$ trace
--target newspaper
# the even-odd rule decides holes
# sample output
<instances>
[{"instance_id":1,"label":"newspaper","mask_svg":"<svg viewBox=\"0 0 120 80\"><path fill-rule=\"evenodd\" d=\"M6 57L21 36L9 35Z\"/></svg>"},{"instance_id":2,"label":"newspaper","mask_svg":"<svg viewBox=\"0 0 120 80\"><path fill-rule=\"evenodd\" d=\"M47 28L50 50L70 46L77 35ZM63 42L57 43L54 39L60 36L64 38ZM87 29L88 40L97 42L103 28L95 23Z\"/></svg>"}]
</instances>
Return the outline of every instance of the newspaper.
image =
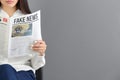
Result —
<instances>
[{"instance_id":1,"label":"newspaper","mask_svg":"<svg viewBox=\"0 0 120 80\"><path fill-rule=\"evenodd\" d=\"M33 13L21 16L8 19L3 17L0 17L0 53L3 53L7 55L7 57L12 58L10 57L14 57L25 56L25 55L34 53L33 49L32 51L30 47L33 43L33 41L37 40L41 40L42 39L41 34L41 16L40 11L41 10L37 11Z\"/></svg>"}]
</instances>

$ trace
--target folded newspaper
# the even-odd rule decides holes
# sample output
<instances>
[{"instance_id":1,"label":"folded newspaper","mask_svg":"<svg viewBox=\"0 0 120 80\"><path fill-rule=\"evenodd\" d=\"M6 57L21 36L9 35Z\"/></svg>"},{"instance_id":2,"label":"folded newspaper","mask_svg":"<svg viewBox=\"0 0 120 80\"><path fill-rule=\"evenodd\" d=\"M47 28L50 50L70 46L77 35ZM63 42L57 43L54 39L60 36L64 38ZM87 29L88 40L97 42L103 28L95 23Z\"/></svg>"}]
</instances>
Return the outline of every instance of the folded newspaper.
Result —
<instances>
[{"instance_id":1,"label":"folded newspaper","mask_svg":"<svg viewBox=\"0 0 120 80\"><path fill-rule=\"evenodd\" d=\"M15 57L24 56L31 53L34 53L34 51L30 49L31 43L32 45L34 40L39 40L43 39L41 37L41 16L40 11L40 10L33 13L21 16L8 19L4 17L0 16L0 54L2 53L3 55L3 53L7 55L7 57L12 58L10 57Z\"/></svg>"}]
</instances>

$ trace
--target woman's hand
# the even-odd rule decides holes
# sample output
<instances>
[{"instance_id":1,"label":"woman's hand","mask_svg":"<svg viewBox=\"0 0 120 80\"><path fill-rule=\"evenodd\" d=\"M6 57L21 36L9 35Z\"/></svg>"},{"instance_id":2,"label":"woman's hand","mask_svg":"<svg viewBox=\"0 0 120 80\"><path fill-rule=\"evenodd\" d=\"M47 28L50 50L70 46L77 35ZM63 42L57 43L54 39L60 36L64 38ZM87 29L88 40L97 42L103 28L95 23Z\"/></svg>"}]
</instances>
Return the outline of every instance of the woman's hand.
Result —
<instances>
[{"instance_id":1,"label":"woman's hand","mask_svg":"<svg viewBox=\"0 0 120 80\"><path fill-rule=\"evenodd\" d=\"M36 40L32 46L32 50L36 51L36 52L40 53L40 56L43 56L45 53L47 45L46 45L45 41L41 40Z\"/></svg>"}]
</instances>

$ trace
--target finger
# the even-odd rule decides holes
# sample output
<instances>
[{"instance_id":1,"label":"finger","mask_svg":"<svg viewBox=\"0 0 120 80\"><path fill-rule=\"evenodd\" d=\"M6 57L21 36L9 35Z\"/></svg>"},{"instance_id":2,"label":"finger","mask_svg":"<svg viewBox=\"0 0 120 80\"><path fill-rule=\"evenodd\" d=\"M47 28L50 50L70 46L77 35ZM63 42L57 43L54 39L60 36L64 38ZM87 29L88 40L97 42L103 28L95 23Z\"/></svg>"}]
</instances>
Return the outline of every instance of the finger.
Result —
<instances>
[{"instance_id":1,"label":"finger","mask_svg":"<svg viewBox=\"0 0 120 80\"><path fill-rule=\"evenodd\" d=\"M42 44L46 44L45 41L41 40L38 40L38 43Z\"/></svg>"},{"instance_id":2,"label":"finger","mask_svg":"<svg viewBox=\"0 0 120 80\"><path fill-rule=\"evenodd\" d=\"M38 44L34 45L31 47L36 48L46 48L46 45L41 45L39 44L37 45Z\"/></svg>"},{"instance_id":3,"label":"finger","mask_svg":"<svg viewBox=\"0 0 120 80\"><path fill-rule=\"evenodd\" d=\"M36 40L33 42L34 44L39 43L43 43L42 40Z\"/></svg>"},{"instance_id":4,"label":"finger","mask_svg":"<svg viewBox=\"0 0 120 80\"><path fill-rule=\"evenodd\" d=\"M47 45L45 44L40 44L39 42L35 42L35 44L31 45L31 49L38 50L42 49L46 50ZM44 43L44 42L43 41L43 43Z\"/></svg>"},{"instance_id":5,"label":"finger","mask_svg":"<svg viewBox=\"0 0 120 80\"><path fill-rule=\"evenodd\" d=\"M46 50L46 48L37 48L35 47L31 49L39 51L42 50Z\"/></svg>"},{"instance_id":6,"label":"finger","mask_svg":"<svg viewBox=\"0 0 120 80\"><path fill-rule=\"evenodd\" d=\"M43 48L33 48L33 50L39 52L40 53L44 53L45 51L45 49Z\"/></svg>"}]
</instances>

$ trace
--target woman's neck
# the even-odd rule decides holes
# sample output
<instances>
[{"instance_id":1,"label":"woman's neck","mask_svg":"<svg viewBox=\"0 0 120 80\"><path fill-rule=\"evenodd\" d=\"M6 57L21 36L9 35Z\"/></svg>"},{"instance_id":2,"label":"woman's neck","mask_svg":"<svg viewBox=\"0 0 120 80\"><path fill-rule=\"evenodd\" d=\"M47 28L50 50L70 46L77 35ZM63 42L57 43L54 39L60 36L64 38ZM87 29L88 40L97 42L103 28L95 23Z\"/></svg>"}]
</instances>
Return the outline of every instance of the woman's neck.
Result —
<instances>
[{"instance_id":1,"label":"woman's neck","mask_svg":"<svg viewBox=\"0 0 120 80\"><path fill-rule=\"evenodd\" d=\"M10 8L12 7L2 7L2 8L9 16L10 17L13 15L17 8L15 7Z\"/></svg>"}]
</instances>

